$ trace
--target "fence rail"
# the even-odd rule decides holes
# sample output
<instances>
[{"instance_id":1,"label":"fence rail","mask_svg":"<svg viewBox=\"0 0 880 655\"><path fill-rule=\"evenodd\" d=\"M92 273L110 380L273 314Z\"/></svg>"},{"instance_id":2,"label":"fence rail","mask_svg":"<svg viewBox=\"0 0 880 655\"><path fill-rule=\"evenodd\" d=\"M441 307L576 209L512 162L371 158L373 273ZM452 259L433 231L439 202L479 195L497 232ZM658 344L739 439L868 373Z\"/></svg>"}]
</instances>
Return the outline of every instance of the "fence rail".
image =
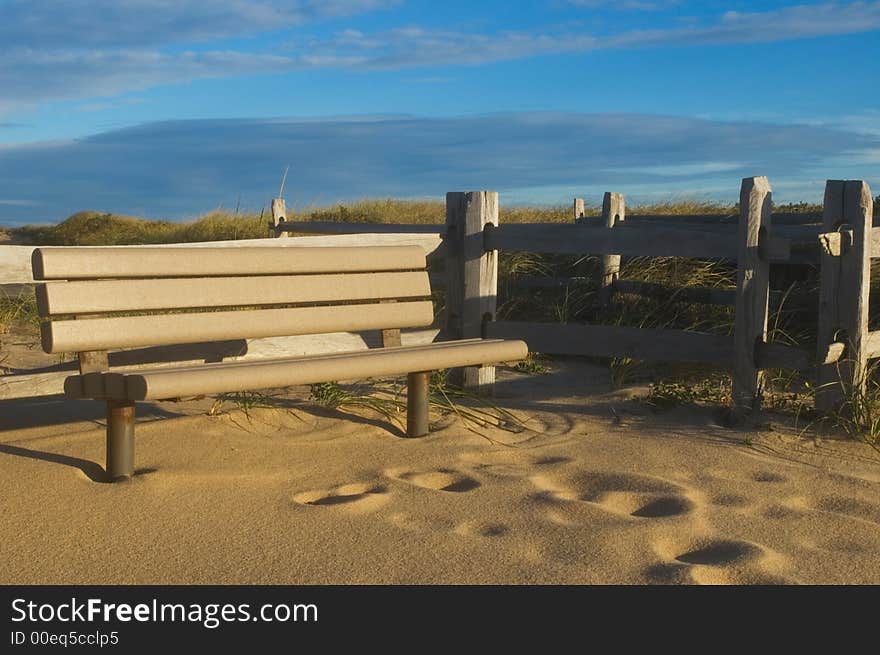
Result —
<instances>
[{"instance_id":1,"label":"fence rail","mask_svg":"<svg viewBox=\"0 0 880 655\"><path fill-rule=\"evenodd\" d=\"M496 321L485 324L485 336L495 338L516 338L525 340L532 351L557 355L574 355L598 357L630 357L634 359L709 363L728 366L733 362L733 339L728 336L678 330L585 324L569 324L513 321Z\"/></svg>"},{"instance_id":2,"label":"fence rail","mask_svg":"<svg viewBox=\"0 0 880 655\"><path fill-rule=\"evenodd\" d=\"M490 250L506 250L553 254L596 254L613 253L620 256L675 257L736 259L738 252L737 242L728 234L693 230L686 227L675 227L655 226L621 227L611 230L567 224L548 223L544 224L507 224L487 230L484 234L485 249ZM770 235L761 245L773 261L788 262L791 251L791 240Z\"/></svg>"},{"instance_id":3,"label":"fence rail","mask_svg":"<svg viewBox=\"0 0 880 655\"><path fill-rule=\"evenodd\" d=\"M399 234L436 234L442 236L446 230L446 226L442 224L393 224L371 223L351 223L331 221L283 221L274 226L276 233L293 232L301 234L322 234L326 235L341 234L384 234L388 233Z\"/></svg>"}]
</instances>

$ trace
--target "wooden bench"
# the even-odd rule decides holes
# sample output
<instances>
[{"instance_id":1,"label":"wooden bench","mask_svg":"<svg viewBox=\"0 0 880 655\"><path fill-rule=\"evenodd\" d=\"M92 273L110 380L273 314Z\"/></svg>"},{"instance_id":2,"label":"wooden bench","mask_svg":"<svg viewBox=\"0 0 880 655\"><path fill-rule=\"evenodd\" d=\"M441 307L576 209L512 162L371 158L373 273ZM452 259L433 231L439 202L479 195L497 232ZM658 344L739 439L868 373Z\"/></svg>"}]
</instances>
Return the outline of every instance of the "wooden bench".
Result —
<instances>
[{"instance_id":1,"label":"wooden bench","mask_svg":"<svg viewBox=\"0 0 880 655\"><path fill-rule=\"evenodd\" d=\"M217 393L227 393L331 381L407 374L407 436L420 436L428 433L428 382L431 370L519 360L528 355L525 342L511 340L475 339L276 359L208 363L117 372L109 371L107 350L280 336L383 330L429 326L434 318L424 251L416 246L385 247L325 247L51 248L34 250L32 262L41 327L42 348L47 353L79 352L80 374L65 379L65 396L107 402L106 471L111 480L132 476L134 469L134 422L136 402Z\"/></svg>"}]
</instances>

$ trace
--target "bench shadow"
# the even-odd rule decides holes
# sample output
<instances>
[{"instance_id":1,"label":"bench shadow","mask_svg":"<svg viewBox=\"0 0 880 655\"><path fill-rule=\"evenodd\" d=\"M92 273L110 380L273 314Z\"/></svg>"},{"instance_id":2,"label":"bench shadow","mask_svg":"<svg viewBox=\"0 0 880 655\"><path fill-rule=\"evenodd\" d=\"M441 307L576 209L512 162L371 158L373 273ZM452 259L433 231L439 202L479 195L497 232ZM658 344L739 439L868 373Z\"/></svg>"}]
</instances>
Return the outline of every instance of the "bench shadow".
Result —
<instances>
[{"instance_id":1,"label":"bench shadow","mask_svg":"<svg viewBox=\"0 0 880 655\"><path fill-rule=\"evenodd\" d=\"M280 398L275 398L272 403L272 407L301 411L319 417L347 421L382 429L398 437L407 438L405 431L392 422L378 418L372 418L337 409L324 407L301 400Z\"/></svg>"},{"instance_id":2,"label":"bench shadow","mask_svg":"<svg viewBox=\"0 0 880 655\"><path fill-rule=\"evenodd\" d=\"M0 453L64 465L79 469L93 482L107 482L109 481L103 467L94 462L74 457L41 451L31 450L8 444L0 444Z\"/></svg>"},{"instance_id":3,"label":"bench shadow","mask_svg":"<svg viewBox=\"0 0 880 655\"><path fill-rule=\"evenodd\" d=\"M89 460L54 453L32 450L8 444L0 444L0 453L68 466L78 469L92 481L99 483L110 483L111 481L102 466ZM135 476L145 475L156 472L156 468L139 468L134 471Z\"/></svg>"},{"instance_id":4,"label":"bench shadow","mask_svg":"<svg viewBox=\"0 0 880 655\"><path fill-rule=\"evenodd\" d=\"M21 429L81 422L91 422L98 428L106 422L106 406L104 402L89 400L68 400L62 394L35 398L0 400L0 433ZM179 415L148 403L139 403L137 410L138 419L149 418L171 418Z\"/></svg>"}]
</instances>

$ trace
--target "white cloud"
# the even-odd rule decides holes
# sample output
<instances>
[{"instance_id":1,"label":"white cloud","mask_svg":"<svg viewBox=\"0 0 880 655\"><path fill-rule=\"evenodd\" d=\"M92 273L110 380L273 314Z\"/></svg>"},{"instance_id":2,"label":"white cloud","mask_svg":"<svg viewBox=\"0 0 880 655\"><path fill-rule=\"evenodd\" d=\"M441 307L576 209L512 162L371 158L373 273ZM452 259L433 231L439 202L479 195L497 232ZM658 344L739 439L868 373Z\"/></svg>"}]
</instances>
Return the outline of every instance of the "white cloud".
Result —
<instances>
[{"instance_id":1,"label":"white cloud","mask_svg":"<svg viewBox=\"0 0 880 655\"><path fill-rule=\"evenodd\" d=\"M549 55L618 48L671 47L778 41L880 30L880 0L830 4L790 6L760 13L727 13L709 23L595 36L584 32L503 31L496 33L438 30L414 25L371 33L348 28L329 38L301 38L282 53L192 48L192 41L260 33L310 21L384 8L395 0L276 0L213 2L205 0L93 0L86 5L52 0L37 2L7 0L0 8L0 116L40 103L60 100L105 98L154 86L208 78L326 68L368 70L470 66ZM191 44L181 53L180 43Z\"/></svg>"},{"instance_id":2,"label":"white cloud","mask_svg":"<svg viewBox=\"0 0 880 655\"><path fill-rule=\"evenodd\" d=\"M694 45L773 42L868 32L880 29L880 1L858 1L846 4L832 3L796 5L769 11L748 13L728 11L715 23L708 25L695 25L681 28L635 31L607 38L604 43L609 47L638 47L664 45L690 46Z\"/></svg>"},{"instance_id":3,"label":"white cloud","mask_svg":"<svg viewBox=\"0 0 880 655\"><path fill-rule=\"evenodd\" d=\"M419 27L398 28L379 33L344 32L331 39L309 41L307 47L308 51L320 53L327 65L336 65L335 59L345 66L373 69L388 69L448 65L473 65L545 55L613 49L670 46L679 47L782 41L849 34L880 30L880 1L852 2L848 4L797 5L759 13L727 12L713 23L649 30L634 30L601 36L584 33L557 34L509 31L492 34L433 30Z\"/></svg>"},{"instance_id":4,"label":"white cloud","mask_svg":"<svg viewBox=\"0 0 880 655\"><path fill-rule=\"evenodd\" d=\"M867 109L857 113L845 114L832 117L815 117L798 121L800 123L808 125L819 125L829 127L838 127L849 131L871 135L880 136L880 110L872 109Z\"/></svg>"},{"instance_id":5,"label":"white cloud","mask_svg":"<svg viewBox=\"0 0 880 655\"><path fill-rule=\"evenodd\" d=\"M81 0L0 0L0 115L12 113L41 102L114 96L123 92L196 79L288 70L299 67L352 66L360 62L335 56L327 60L283 57L275 54L213 48L195 50L192 44L232 38L238 39L328 19L336 19L391 7L401 0Z\"/></svg>"},{"instance_id":6,"label":"white cloud","mask_svg":"<svg viewBox=\"0 0 880 655\"><path fill-rule=\"evenodd\" d=\"M50 100L108 97L128 91L145 89L152 86L202 78L221 77L250 73L267 73L290 69L292 64L289 58L271 54L253 54L234 51L166 54L150 51L44 51L24 50L1 57L4 64L0 69L0 87L5 90L0 99L0 112L18 109L24 105Z\"/></svg>"},{"instance_id":7,"label":"white cloud","mask_svg":"<svg viewBox=\"0 0 880 655\"><path fill-rule=\"evenodd\" d=\"M628 11L657 11L680 4L682 0L565 0L567 4L580 8L590 9L605 8Z\"/></svg>"},{"instance_id":8,"label":"white cloud","mask_svg":"<svg viewBox=\"0 0 880 655\"><path fill-rule=\"evenodd\" d=\"M0 6L0 52L18 47L48 49L66 49L103 47L128 48L159 44L187 42L230 37L240 37L299 25L325 19L345 17L386 8L397 4L397 0L100 0L4 0Z\"/></svg>"},{"instance_id":9,"label":"white cloud","mask_svg":"<svg viewBox=\"0 0 880 655\"><path fill-rule=\"evenodd\" d=\"M622 172L637 173L670 177L679 176L686 177L741 170L748 167L741 162L709 161L702 161L697 163L683 164L660 164L656 165L631 167L626 169L615 169L615 172Z\"/></svg>"}]
</instances>

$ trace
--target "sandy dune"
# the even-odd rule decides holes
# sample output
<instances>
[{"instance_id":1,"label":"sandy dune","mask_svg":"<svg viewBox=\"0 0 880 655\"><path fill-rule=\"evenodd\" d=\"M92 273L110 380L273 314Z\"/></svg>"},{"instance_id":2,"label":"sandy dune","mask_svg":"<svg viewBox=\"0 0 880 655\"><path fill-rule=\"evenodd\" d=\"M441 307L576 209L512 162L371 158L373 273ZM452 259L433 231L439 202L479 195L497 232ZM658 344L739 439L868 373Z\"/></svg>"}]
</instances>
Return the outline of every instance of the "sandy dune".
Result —
<instances>
[{"instance_id":1,"label":"sandy dune","mask_svg":"<svg viewBox=\"0 0 880 655\"><path fill-rule=\"evenodd\" d=\"M426 438L409 440L383 419L322 410L301 401L303 389L293 393L290 408L252 409L249 417L236 408L214 418L204 413L210 401L145 406L137 436L138 475L129 484L99 484L104 449L99 404L86 402L16 401L0 408L0 476L3 502L0 526L0 583L664 583L880 583L880 453L861 443L801 436L790 427L743 433L714 425L711 409L689 409L657 414L626 398L634 392L609 392L600 368L567 361L552 375L538 378L503 370L497 402L529 420L529 430L517 433L494 429L476 435L458 418L437 416L438 430Z\"/></svg>"}]
</instances>

